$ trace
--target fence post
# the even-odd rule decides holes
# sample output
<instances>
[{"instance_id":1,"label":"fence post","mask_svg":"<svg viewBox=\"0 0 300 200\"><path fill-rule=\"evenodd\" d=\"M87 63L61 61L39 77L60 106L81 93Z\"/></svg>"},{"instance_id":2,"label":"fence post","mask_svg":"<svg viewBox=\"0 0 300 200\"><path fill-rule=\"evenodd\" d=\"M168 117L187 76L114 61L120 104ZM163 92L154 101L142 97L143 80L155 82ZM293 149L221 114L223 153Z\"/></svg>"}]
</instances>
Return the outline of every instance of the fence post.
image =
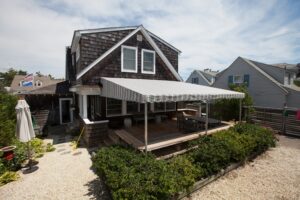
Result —
<instances>
[{"instance_id":1,"label":"fence post","mask_svg":"<svg viewBox=\"0 0 300 200\"><path fill-rule=\"evenodd\" d=\"M285 135L286 133L286 119L288 115L287 110L287 106L285 105L283 109L283 118L282 122L283 120L282 125L282 130L283 128L282 133L283 134Z\"/></svg>"}]
</instances>

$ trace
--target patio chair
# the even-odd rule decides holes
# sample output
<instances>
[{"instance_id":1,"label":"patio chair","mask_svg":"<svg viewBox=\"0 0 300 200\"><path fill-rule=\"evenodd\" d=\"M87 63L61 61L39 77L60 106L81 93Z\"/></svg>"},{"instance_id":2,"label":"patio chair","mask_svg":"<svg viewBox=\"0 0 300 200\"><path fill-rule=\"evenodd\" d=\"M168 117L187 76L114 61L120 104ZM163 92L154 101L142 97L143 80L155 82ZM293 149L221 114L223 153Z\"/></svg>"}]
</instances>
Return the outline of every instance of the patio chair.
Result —
<instances>
[{"instance_id":1,"label":"patio chair","mask_svg":"<svg viewBox=\"0 0 300 200\"><path fill-rule=\"evenodd\" d=\"M183 124L183 127L184 133L190 133L198 131L202 129L203 128L203 124L200 123L194 120L187 119L189 120L185 120Z\"/></svg>"},{"instance_id":2,"label":"patio chair","mask_svg":"<svg viewBox=\"0 0 300 200\"><path fill-rule=\"evenodd\" d=\"M177 118L177 127L179 130L183 130L183 129L185 118L182 112L178 112L176 116Z\"/></svg>"}]
</instances>

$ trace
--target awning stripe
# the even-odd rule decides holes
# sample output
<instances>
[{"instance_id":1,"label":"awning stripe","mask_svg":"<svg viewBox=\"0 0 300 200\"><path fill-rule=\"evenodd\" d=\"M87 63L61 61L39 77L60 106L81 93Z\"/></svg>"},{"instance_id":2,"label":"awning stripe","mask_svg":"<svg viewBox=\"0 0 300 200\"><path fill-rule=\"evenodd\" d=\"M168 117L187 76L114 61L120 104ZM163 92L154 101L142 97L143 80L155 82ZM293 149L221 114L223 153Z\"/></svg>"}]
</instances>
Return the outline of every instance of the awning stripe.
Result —
<instances>
[{"instance_id":1,"label":"awning stripe","mask_svg":"<svg viewBox=\"0 0 300 200\"><path fill-rule=\"evenodd\" d=\"M240 99L245 97L245 94L243 93L227 90L205 86L197 85L183 82L175 81L152 80L146 79L138 79L116 78L101 78L101 80L103 87L101 95L109 98L113 98L121 100L132 101L141 103L150 102L150 103L157 102L168 102L191 101L202 101L220 99Z\"/></svg>"}]
</instances>

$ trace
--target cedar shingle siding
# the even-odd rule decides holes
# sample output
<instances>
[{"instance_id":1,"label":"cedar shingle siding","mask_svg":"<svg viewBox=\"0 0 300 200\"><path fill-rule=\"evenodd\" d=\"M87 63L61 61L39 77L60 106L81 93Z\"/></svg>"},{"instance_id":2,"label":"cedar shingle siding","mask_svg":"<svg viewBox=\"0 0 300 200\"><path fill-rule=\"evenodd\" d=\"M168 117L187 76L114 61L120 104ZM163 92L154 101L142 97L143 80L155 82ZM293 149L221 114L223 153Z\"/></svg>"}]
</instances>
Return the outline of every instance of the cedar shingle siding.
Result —
<instances>
[{"instance_id":1,"label":"cedar shingle siding","mask_svg":"<svg viewBox=\"0 0 300 200\"><path fill-rule=\"evenodd\" d=\"M80 40L80 56L78 65L77 72L80 72L82 70L95 60L112 47L122 39L128 35L132 30L122 30L124 31L103 32L97 33L83 34Z\"/></svg>"},{"instance_id":2,"label":"cedar shingle siding","mask_svg":"<svg viewBox=\"0 0 300 200\"><path fill-rule=\"evenodd\" d=\"M156 72L154 75L141 73L141 49L155 50L152 47L144 37L142 41L137 41L137 34L142 35L139 31L123 44L129 46L138 47L138 73L131 73L121 72L121 46L114 51L103 60L86 73L81 79L82 84L94 84L99 82L100 77L113 77L136 78L154 79L167 80L177 80L168 68L161 59L157 53L156 56ZM108 50L115 44L132 31L116 31L114 32L98 33L88 34L84 34L81 39L80 42L81 53L79 61L82 66L78 67L82 70L104 53ZM159 47L175 68L178 69L178 54L173 50L167 46L155 40L155 41Z\"/></svg>"}]
</instances>

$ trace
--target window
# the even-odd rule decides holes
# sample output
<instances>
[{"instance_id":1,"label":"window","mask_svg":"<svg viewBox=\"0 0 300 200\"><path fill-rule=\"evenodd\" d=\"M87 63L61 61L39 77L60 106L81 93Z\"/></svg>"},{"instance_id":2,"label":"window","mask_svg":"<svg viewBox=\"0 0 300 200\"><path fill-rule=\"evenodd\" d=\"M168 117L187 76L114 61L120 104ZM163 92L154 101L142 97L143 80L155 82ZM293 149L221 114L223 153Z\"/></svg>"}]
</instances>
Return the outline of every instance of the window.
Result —
<instances>
[{"instance_id":1,"label":"window","mask_svg":"<svg viewBox=\"0 0 300 200\"><path fill-rule=\"evenodd\" d=\"M176 102L166 102L166 110L168 111L172 111L176 110Z\"/></svg>"},{"instance_id":2,"label":"window","mask_svg":"<svg viewBox=\"0 0 300 200\"><path fill-rule=\"evenodd\" d=\"M243 83L243 77L239 75L234 75L233 78L233 83Z\"/></svg>"},{"instance_id":3,"label":"window","mask_svg":"<svg viewBox=\"0 0 300 200\"><path fill-rule=\"evenodd\" d=\"M99 96L95 96L95 114L100 117L101 117L101 97Z\"/></svg>"},{"instance_id":4,"label":"window","mask_svg":"<svg viewBox=\"0 0 300 200\"><path fill-rule=\"evenodd\" d=\"M127 114L137 113L138 111L138 107L139 107L138 103L134 102L127 101Z\"/></svg>"},{"instance_id":5,"label":"window","mask_svg":"<svg viewBox=\"0 0 300 200\"><path fill-rule=\"evenodd\" d=\"M196 78L192 78L192 83L195 84L199 84L199 78L197 76Z\"/></svg>"},{"instance_id":6,"label":"window","mask_svg":"<svg viewBox=\"0 0 300 200\"><path fill-rule=\"evenodd\" d=\"M77 62L80 56L80 46L78 45L76 49L76 60Z\"/></svg>"},{"instance_id":7,"label":"window","mask_svg":"<svg viewBox=\"0 0 300 200\"><path fill-rule=\"evenodd\" d=\"M121 115L122 113L122 101L117 99L107 98L107 113L108 117L110 115Z\"/></svg>"},{"instance_id":8,"label":"window","mask_svg":"<svg viewBox=\"0 0 300 200\"><path fill-rule=\"evenodd\" d=\"M122 46L121 59L121 71L124 72L128 72L137 73L137 49L136 47Z\"/></svg>"},{"instance_id":9,"label":"window","mask_svg":"<svg viewBox=\"0 0 300 200\"><path fill-rule=\"evenodd\" d=\"M160 103L155 103L154 106L154 110L157 111L165 111L165 102L158 102Z\"/></svg>"},{"instance_id":10,"label":"window","mask_svg":"<svg viewBox=\"0 0 300 200\"><path fill-rule=\"evenodd\" d=\"M149 74L155 74L155 52L150 50L142 49L142 57L141 61L142 67L142 73Z\"/></svg>"},{"instance_id":11,"label":"window","mask_svg":"<svg viewBox=\"0 0 300 200\"><path fill-rule=\"evenodd\" d=\"M42 82L39 80L38 79L35 83L35 86L39 86L38 87L42 86Z\"/></svg>"}]
</instances>

